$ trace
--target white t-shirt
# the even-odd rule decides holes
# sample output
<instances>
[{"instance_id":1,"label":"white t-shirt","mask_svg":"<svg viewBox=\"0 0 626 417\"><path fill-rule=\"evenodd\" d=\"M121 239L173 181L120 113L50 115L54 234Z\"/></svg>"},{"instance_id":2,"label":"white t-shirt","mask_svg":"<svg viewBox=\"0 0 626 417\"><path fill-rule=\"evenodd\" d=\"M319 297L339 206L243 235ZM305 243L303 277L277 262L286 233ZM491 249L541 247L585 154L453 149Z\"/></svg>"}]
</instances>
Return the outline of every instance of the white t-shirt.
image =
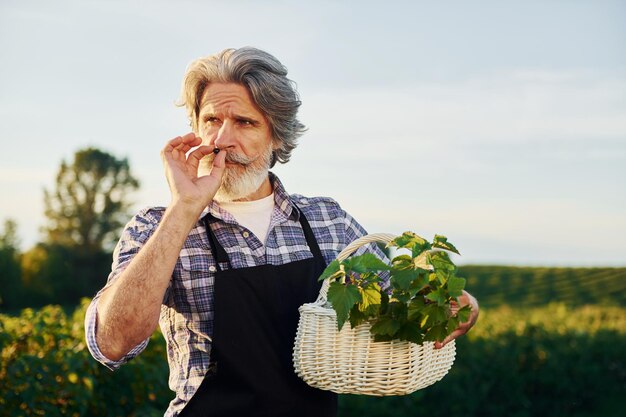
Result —
<instances>
[{"instance_id":1,"label":"white t-shirt","mask_svg":"<svg viewBox=\"0 0 626 417\"><path fill-rule=\"evenodd\" d=\"M220 207L230 213L240 225L245 227L253 233L258 238L261 243L265 244L268 231L274 206L274 192L272 194L262 199L251 201L223 202L219 203Z\"/></svg>"}]
</instances>

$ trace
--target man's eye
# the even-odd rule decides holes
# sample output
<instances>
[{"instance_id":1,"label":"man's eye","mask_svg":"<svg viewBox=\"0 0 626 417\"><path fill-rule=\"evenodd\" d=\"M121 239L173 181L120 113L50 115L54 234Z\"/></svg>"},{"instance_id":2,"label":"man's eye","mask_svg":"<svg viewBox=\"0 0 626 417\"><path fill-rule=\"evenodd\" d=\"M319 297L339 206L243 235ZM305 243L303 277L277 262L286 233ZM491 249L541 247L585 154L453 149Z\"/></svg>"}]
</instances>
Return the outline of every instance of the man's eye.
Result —
<instances>
[{"instance_id":1,"label":"man's eye","mask_svg":"<svg viewBox=\"0 0 626 417\"><path fill-rule=\"evenodd\" d=\"M239 119L238 122L240 125L247 126L251 126L255 123L253 121L244 119Z\"/></svg>"},{"instance_id":2,"label":"man's eye","mask_svg":"<svg viewBox=\"0 0 626 417\"><path fill-rule=\"evenodd\" d=\"M205 117L205 123L212 124L219 122L219 119L216 117L208 116L210 117Z\"/></svg>"}]
</instances>

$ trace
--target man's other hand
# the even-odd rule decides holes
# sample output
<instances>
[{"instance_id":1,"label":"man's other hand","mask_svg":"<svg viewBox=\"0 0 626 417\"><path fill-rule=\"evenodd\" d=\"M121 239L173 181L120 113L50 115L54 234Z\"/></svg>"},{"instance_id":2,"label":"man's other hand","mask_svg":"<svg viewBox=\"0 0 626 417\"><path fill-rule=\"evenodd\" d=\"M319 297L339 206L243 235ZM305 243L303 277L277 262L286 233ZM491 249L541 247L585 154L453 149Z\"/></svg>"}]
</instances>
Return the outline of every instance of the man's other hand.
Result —
<instances>
[{"instance_id":1,"label":"man's other hand","mask_svg":"<svg viewBox=\"0 0 626 417\"><path fill-rule=\"evenodd\" d=\"M457 329L456 329L441 342L435 342L435 348L440 349L453 340L467 333L475 324L478 318L479 312L479 308L477 300L472 295L465 291L463 293L459 298L460 305L455 302L452 302L452 313L456 314L459 309L464 306L469 304L471 307L471 312L468 321L460 324Z\"/></svg>"}]
</instances>

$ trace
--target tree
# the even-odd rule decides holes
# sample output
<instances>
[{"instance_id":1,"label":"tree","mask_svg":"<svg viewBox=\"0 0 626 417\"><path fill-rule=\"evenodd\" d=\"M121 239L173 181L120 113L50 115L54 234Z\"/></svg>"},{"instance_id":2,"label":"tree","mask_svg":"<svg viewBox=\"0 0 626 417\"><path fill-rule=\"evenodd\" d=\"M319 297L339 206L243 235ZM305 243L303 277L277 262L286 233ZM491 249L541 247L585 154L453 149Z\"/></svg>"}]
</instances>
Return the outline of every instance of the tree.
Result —
<instances>
[{"instance_id":1,"label":"tree","mask_svg":"<svg viewBox=\"0 0 626 417\"><path fill-rule=\"evenodd\" d=\"M47 245L39 242L38 244L26 251L21 258L21 263L22 283L25 293L24 301L22 307L39 307L49 303L54 303L59 304L56 295L55 286L63 285L66 281L71 271L67 265L52 259L56 258Z\"/></svg>"},{"instance_id":2,"label":"tree","mask_svg":"<svg viewBox=\"0 0 626 417\"><path fill-rule=\"evenodd\" d=\"M83 297L92 297L104 284L110 270L111 258L110 253L100 252L89 254L79 252L75 249L56 244L39 243L22 255L22 279L25 292L24 301L21 306L38 307L51 303L66 305L75 305Z\"/></svg>"},{"instance_id":3,"label":"tree","mask_svg":"<svg viewBox=\"0 0 626 417\"><path fill-rule=\"evenodd\" d=\"M20 259L19 246L19 241L17 235L17 225L13 220L7 219L4 224L4 228L0 236L0 308L5 309L14 309L21 306L23 293L22 289Z\"/></svg>"},{"instance_id":4,"label":"tree","mask_svg":"<svg viewBox=\"0 0 626 417\"><path fill-rule=\"evenodd\" d=\"M15 221L11 219L6 219L4 223L4 229L2 233L0 233L0 249L9 249L17 251L20 243L17 234L17 225Z\"/></svg>"},{"instance_id":5,"label":"tree","mask_svg":"<svg viewBox=\"0 0 626 417\"><path fill-rule=\"evenodd\" d=\"M47 243L56 244L73 249L80 253L93 254L111 249L120 228L128 221L129 194L139 187L139 181L131 174L127 158L119 159L110 154L95 148L87 148L76 152L71 166L63 160L56 178L56 188L52 193L44 189L45 213L48 223L44 230L47 235Z\"/></svg>"},{"instance_id":6,"label":"tree","mask_svg":"<svg viewBox=\"0 0 626 417\"><path fill-rule=\"evenodd\" d=\"M57 175L54 191L44 190L45 215L48 223L44 228L45 240L24 254L22 260L23 282L30 298L29 305L39 305L48 303L75 304L82 296L93 296L96 290L102 287L110 270L110 252L122 226L128 221L129 195L139 187L139 181L131 174L128 159L120 159L99 149L88 148L75 152L72 164L62 161Z\"/></svg>"}]
</instances>

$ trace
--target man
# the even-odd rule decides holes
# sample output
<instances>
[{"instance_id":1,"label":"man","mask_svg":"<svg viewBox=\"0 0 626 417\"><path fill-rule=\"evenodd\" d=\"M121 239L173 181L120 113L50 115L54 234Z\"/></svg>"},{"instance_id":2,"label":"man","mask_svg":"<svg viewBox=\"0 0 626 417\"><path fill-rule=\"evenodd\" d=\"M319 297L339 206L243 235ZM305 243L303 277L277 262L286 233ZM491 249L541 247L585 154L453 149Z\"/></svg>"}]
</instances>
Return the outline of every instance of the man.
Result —
<instances>
[{"instance_id":1,"label":"man","mask_svg":"<svg viewBox=\"0 0 626 417\"><path fill-rule=\"evenodd\" d=\"M94 358L113 370L142 351L158 323L167 341L171 388L176 394L165 416L236 415L292 416L332 416L336 414L336 395L310 387L296 377L290 360L300 304L314 301L320 288L316 278L347 244L366 233L363 228L332 199L288 194L277 177L268 171L277 162L286 163L305 127L296 119L300 101L284 66L271 55L253 48L230 49L193 62L185 74L181 102L187 109L193 132L169 141L161 153L171 196L170 206L144 209L127 225L115 250L113 268L106 286L93 299L86 316L87 343ZM475 322L478 310L475 300L466 293L460 301L474 305L474 315L445 342L466 332ZM374 245L365 249L383 255Z\"/></svg>"}]
</instances>

